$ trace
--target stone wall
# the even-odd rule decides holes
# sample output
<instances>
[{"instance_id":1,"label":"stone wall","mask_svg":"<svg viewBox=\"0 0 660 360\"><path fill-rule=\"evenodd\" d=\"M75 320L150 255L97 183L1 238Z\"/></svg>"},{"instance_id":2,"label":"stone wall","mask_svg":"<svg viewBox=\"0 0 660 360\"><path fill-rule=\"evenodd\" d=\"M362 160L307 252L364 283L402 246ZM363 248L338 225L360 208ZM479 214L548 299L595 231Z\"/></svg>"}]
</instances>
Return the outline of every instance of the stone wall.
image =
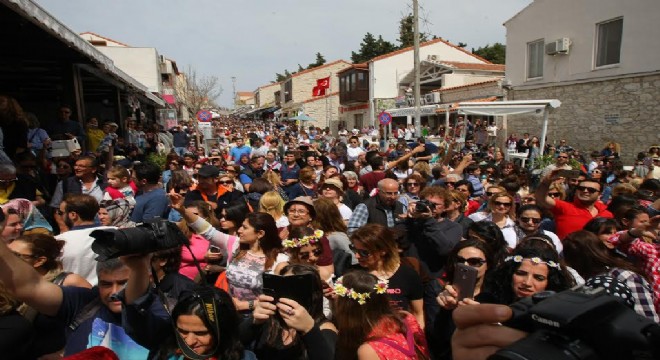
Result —
<instances>
[{"instance_id":1,"label":"stone wall","mask_svg":"<svg viewBox=\"0 0 660 360\"><path fill-rule=\"evenodd\" d=\"M608 141L615 141L621 145L621 157L625 163L630 164L638 152L648 150L650 145L660 144L660 75L651 75L541 88L530 90L511 90L507 100L549 99L559 99L562 103L559 108L551 110L549 115L548 136L548 143L558 143L560 139L566 139L568 144L587 154L593 150L602 150ZM508 117L508 134L514 133L519 136L526 132L540 137L542 126L542 116L521 115Z\"/></svg>"},{"instance_id":2,"label":"stone wall","mask_svg":"<svg viewBox=\"0 0 660 360\"><path fill-rule=\"evenodd\" d=\"M498 85L497 81L489 82L491 81L478 84L473 84L440 90L441 96L441 103L451 103L465 101L469 101L473 99L485 98L493 96L504 96L502 89Z\"/></svg>"}]
</instances>

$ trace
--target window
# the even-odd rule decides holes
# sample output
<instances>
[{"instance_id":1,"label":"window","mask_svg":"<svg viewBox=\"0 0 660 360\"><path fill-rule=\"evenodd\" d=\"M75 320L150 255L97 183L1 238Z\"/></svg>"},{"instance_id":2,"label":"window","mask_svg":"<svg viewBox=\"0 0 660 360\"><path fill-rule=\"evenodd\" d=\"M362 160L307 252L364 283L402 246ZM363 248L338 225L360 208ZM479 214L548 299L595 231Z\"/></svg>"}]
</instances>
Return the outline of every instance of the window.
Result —
<instances>
[{"instance_id":1,"label":"window","mask_svg":"<svg viewBox=\"0 0 660 360\"><path fill-rule=\"evenodd\" d=\"M360 129L364 126L363 125L364 114L354 114L354 126Z\"/></svg>"},{"instance_id":2,"label":"window","mask_svg":"<svg viewBox=\"0 0 660 360\"><path fill-rule=\"evenodd\" d=\"M357 84L358 90L366 90L368 89L368 85L367 81L366 74L365 72L358 72L357 75Z\"/></svg>"},{"instance_id":3,"label":"window","mask_svg":"<svg viewBox=\"0 0 660 360\"><path fill-rule=\"evenodd\" d=\"M620 18L597 24L597 42L596 67L617 64L620 62L620 54L622 38L622 32L623 18Z\"/></svg>"},{"instance_id":4,"label":"window","mask_svg":"<svg viewBox=\"0 0 660 360\"><path fill-rule=\"evenodd\" d=\"M543 77L543 68L544 46L544 40L539 40L527 44L527 56L528 60L527 73L527 79L539 78Z\"/></svg>"},{"instance_id":5,"label":"window","mask_svg":"<svg viewBox=\"0 0 660 360\"><path fill-rule=\"evenodd\" d=\"M290 101L293 100L292 91L292 80L290 79L286 81L284 85L284 92L285 90L284 97L284 101L285 103Z\"/></svg>"}]
</instances>

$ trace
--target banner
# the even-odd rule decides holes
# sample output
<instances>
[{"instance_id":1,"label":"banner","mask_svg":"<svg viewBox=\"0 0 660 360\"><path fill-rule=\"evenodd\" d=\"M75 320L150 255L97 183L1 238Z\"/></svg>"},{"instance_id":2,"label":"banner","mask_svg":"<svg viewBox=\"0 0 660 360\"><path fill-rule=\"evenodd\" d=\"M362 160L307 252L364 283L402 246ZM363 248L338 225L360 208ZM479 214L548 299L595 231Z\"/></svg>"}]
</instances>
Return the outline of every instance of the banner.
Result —
<instances>
[{"instance_id":1,"label":"banner","mask_svg":"<svg viewBox=\"0 0 660 360\"><path fill-rule=\"evenodd\" d=\"M328 89L330 86L330 78L328 75L328 77L320 79L317 80L317 87L319 87L323 89Z\"/></svg>"}]
</instances>

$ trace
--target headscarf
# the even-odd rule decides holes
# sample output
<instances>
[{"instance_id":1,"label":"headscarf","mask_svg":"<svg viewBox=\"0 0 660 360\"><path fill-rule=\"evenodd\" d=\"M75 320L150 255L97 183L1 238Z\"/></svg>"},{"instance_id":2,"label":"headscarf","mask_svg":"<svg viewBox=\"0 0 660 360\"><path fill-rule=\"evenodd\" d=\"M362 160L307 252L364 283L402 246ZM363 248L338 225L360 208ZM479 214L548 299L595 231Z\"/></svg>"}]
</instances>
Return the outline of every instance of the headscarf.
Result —
<instances>
[{"instance_id":1,"label":"headscarf","mask_svg":"<svg viewBox=\"0 0 660 360\"><path fill-rule=\"evenodd\" d=\"M115 226L121 228L134 227L136 224L130 220L131 208L130 203L126 199L120 198L121 199L107 200L101 202L101 207L106 209L111 220L110 226Z\"/></svg>"},{"instance_id":2,"label":"headscarf","mask_svg":"<svg viewBox=\"0 0 660 360\"><path fill-rule=\"evenodd\" d=\"M23 227L23 231L38 229L44 229L53 234L53 227L48 223L44 217L29 199L18 199L13 199L2 205L3 210L11 209L15 210L18 214Z\"/></svg>"}]
</instances>

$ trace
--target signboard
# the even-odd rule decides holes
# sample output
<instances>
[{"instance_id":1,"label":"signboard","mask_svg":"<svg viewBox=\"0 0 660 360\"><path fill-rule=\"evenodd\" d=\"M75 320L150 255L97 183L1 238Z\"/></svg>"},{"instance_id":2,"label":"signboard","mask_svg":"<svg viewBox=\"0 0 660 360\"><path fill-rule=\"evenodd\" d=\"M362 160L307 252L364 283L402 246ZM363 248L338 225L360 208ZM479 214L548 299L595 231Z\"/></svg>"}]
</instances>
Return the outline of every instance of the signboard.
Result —
<instances>
[{"instance_id":1,"label":"signboard","mask_svg":"<svg viewBox=\"0 0 660 360\"><path fill-rule=\"evenodd\" d=\"M378 116L378 118L381 124L384 125L388 125L392 120L392 116L387 112L383 111Z\"/></svg>"},{"instance_id":2,"label":"signboard","mask_svg":"<svg viewBox=\"0 0 660 360\"><path fill-rule=\"evenodd\" d=\"M210 122L205 122L199 121L198 124L198 129L201 134L204 138L205 139L212 139L213 137L213 129Z\"/></svg>"},{"instance_id":3,"label":"signboard","mask_svg":"<svg viewBox=\"0 0 660 360\"><path fill-rule=\"evenodd\" d=\"M387 111L391 116L398 117L412 115L410 116L415 116L415 107L409 107L407 108L391 109ZM427 105L425 106L420 106L420 114L426 116L435 114L438 107L437 105Z\"/></svg>"},{"instance_id":4,"label":"signboard","mask_svg":"<svg viewBox=\"0 0 660 360\"><path fill-rule=\"evenodd\" d=\"M201 110L196 113L196 117L199 122L210 122L212 118L212 114L210 111L206 110Z\"/></svg>"}]
</instances>

